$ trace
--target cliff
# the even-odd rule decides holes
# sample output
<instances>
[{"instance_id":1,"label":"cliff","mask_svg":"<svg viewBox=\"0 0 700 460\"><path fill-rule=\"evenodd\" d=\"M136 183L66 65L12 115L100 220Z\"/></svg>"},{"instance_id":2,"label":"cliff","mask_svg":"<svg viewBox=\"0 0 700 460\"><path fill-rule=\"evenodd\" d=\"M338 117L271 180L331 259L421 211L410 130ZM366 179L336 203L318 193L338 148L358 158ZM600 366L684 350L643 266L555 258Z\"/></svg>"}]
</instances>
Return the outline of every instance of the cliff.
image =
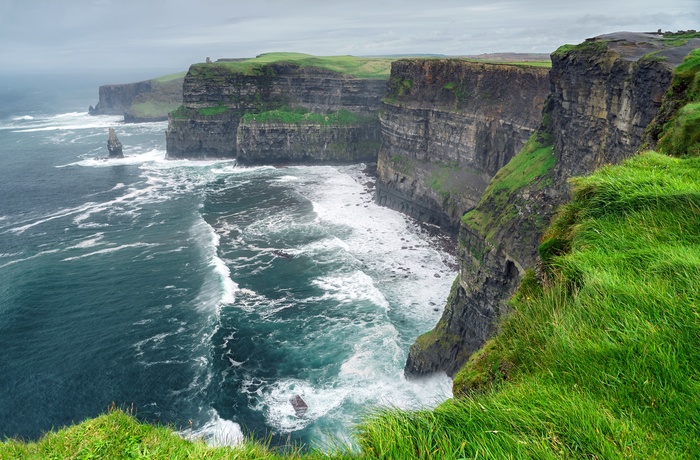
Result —
<instances>
[{"instance_id":1,"label":"cliff","mask_svg":"<svg viewBox=\"0 0 700 460\"><path fill-rule=\"evenodd\" d=\"M99 89L99 100L95 107L90 107L88 112L92 115L124 115L124 122L142 122L167 120L167 114L182 104L182 86L184 78L184 72L144 81L124 84L102 85Z\"/></svg>"},{"instance_id":2,"label":"cliff","mask_svg":"<svg viewBox=\"0 0 700 460\"><path fill-rule=\"evenodd\" d=\"M527 268L536 268L540 238L557 206L568 198L567 178L587 173L604 164L618 162L635 154L643 141L645 128L656 115L671 81L673 70L700 40L679 43L667 40L655 34L620 33L597 37L577 46L565 45L552 54L550 89L538 130L519 154L491 180L478 206L462 218L458 242L459 273L443 315L434 330L421 336L411 348L405 370L408 375L419 375L442 370L453 376L466 361L495 331L497 319L510 309L505 301L513 294ZM541 251L555 252L560 249L551 243Z\"/></svg>"},{"instance_id":3,"label":"cliff","mask_svg":"<svg viewBox=\"0 0 700 460\"><path fill-rule=\"evenodd\" d=\"M380 140L376 113L387 85L383 78L363 78L316 66L289 61L262 63L252 60L232 63L221 62L192 65L183 84L183 105L170 115L166 137L168 158L237 158L241 163L340 162L358 162L376 158Z\"/></svg>"},{"instance_id":4,"label":"cliff","mask_svg":"<svg viewBox=\"0 0 700 460\"><path fill-rule=\"evenodd\" d=\"M477 205L491 177L519 151L538 125L548 89L548 69L528 66L486 64L453 59L429 60L412 59L393 62L388 95L384 100L380 111L383 145L378 158L377 200L380 204L399 210L420 220L457 232L461 216Z\"/></svg>"}]
</instances>

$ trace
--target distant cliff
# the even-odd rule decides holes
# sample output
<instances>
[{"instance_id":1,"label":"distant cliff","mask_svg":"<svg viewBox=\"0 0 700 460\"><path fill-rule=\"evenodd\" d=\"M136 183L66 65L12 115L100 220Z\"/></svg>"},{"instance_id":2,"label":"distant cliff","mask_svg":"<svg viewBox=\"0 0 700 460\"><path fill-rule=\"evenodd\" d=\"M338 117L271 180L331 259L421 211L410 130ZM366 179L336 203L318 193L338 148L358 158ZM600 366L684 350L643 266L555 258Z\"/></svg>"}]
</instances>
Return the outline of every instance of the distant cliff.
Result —
<instances>
[{"instance_id":1,"label":"distant cliff","mask_svg":"<svg viewBox=\"0 0 700 460\"><path fill-rule=\"evenodd\" d=\"M386 80L379 78L361 78L322 68L290 62L261 64L242 69L239 63L232 64L219 62L192 65L183 84L183 105L170 115L166 137L168 158L236 158L243 163L265 163L356 162L374 160L380 145L379 126L376 114L386 87Z\"/></svg>"},{"instance_id":2,"label":"distant cliff","mask_svg":"<svg viewBox=\"0 0 700 460\"><path fill-rule=\"evenodd\" d=\"M132 83L108 85L102 85L99 89L99 100L95 107L90 107L88 112L92 115L123 115L126 122L138 122L167 120L167 114L182 104L182 86L184 78L184 73L170 75L155 79Z\"/></svg>"},{"instance_id":3,"label":"distant cliff","mask_svg":"<svg viewBox=\"0 0 700 460\"><path fill-rule=\"evenodd\" d=\"M493 177L477 207L462 218L458 242L459 275L453 287L442 317L434 329L418 338L411 348L405 371L409 375L419 375L442 370L454 375L466 361L494 332L497 318L508 309L506 301L513 293L526 269L536 267L539 240L556 207L568 198L567 178L589 172L606 163L615 163L636 153L644 138L645 129L656 115L671 81L673 70L692 49L700 45L698 38L680 45L654 34L619 33L597 37L575 46L565 45L552 54L550 89L539 128L519 154Z\"/></svg>"},{"instance_id":4,"label":"distant cliff","mask_svg":"<svg viewBox=\"0 0 700 460\"><path fill-rule=\"evenodd\" d=\"M388 93L380 110L383 145L378 158L377 202L456 233L462 215L477 205L491 177L519 151L538 125L549 85L547 68L537 67L479 63L453 59L428 60L412 59L393 63Z\"/></svg>"}]
</instances>

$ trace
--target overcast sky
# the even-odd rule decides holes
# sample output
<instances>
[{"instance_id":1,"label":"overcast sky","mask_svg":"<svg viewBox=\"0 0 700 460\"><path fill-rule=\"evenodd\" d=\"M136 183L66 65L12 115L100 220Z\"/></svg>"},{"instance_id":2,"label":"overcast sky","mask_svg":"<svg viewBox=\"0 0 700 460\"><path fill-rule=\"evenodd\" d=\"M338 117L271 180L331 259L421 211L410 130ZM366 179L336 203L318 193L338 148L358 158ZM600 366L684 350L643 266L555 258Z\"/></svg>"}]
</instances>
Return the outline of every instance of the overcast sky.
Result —
<instances>
[{"instance_id":1,"label":"overcast sky","mask_svg":"<svg viewBox=\"0 0 700 460\"><path fill-rule=\"evenodd\" d=\"M187 69L191 63L224 57L247 57L270 51L295 51L321 55L353 54L360 55L427 53L458 55L498 52L550 52L565 43L579 43L588 37L621 30L640 31L700 29L700 0L461 0L346 0L341 2L322 0L0 0L0 72L21 69L25 71L64 71L68 69Z\"/></svg>"}]
</instances>

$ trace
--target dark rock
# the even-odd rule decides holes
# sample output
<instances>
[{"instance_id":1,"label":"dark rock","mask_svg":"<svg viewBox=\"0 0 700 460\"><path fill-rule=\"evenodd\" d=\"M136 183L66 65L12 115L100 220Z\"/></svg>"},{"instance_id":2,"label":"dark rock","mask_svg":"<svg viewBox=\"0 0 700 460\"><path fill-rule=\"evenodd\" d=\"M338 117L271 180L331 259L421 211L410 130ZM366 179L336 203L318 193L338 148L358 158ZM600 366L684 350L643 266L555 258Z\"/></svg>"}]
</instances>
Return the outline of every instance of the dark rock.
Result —
<instances>
[{"instance_id":1,"label":"dark rock","mask_svg":"<svg viewBox=\"0 0 700 460\"><path fill-rule=\"evenodd\" d=\"M122 150L122 145L117 137L115 132L113 128L109 128L109 136L107 146L109 154L108 157L111 158L123 158L124 156Z\"/></svg>"},{"instance_id":2,"label":"dark rock","mask_svg":"<svg viewBox=\"0 0 700 460\"><path fill-rule=\"evenodd\" d=\"M183 83L183 110L170 118L166 138L168 158L237 158L241 164L265 164L356 163L376 160L380 145L380 127L378 121L367 119L357 124L337 125L266 123L248 120L241 122L243 113L256 113L267 108L283 105L304 108L317 113L327 113L346 110L365 117L375 117L386 88L386 82L382 80L356 78L325 70L291 64L272 64L261 67L259 75L245 75L231 71L229 67L213 64L195 64L190 69ZM207 114L200 109L224 106L224 111L217 114Z\"/></svg>"},{"instance_id":3,"label":"dark rock","mask_svg":"<svg viewBox=\"0 0 700 460\"><path fill-rule=\"evenodd\" d=\"M400 211L424 222L436 225L453 234L457 233L461 216L477 205L491 177L518 152L539 123L549 84L547 70L543 68L485 64L458 60L425 60L413 59L396 61L392 66L389 97L384 99L380 112L383 138L377 166L376 200L380 204Z\"/></svg>"},{"instance_id":4,"label":"dark rock","mask_svg":"<svg viewBox=\"0 0 700 460\"><path fill-rule=\"evenodd\" d=\"M305 402L299 394L292 396L289 400L295 411L296 417L303 417L308 410L308 406Z\"/></svg>"}]
</instances>

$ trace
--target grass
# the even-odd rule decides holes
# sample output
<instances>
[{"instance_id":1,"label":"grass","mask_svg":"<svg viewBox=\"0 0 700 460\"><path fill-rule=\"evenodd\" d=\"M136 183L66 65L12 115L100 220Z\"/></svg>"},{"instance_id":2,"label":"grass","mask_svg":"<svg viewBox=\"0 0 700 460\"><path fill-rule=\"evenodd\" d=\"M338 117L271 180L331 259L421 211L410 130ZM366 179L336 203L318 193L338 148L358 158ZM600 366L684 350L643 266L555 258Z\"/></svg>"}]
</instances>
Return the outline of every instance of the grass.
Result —
<instances>
[{"instance_id":1,"label":"grass","mask_svg":"<svg viewBox=\"0 0 700 460\"><path fill-rule=\"evenodd\" d=\"M327 114L312 112L304 108L294 108L284 107L279 109L267 111L259 113L247 113L242 116L242 123L251 123L253 122L266 124L275 123L303 125L308 124L326 126L345 126L363 124L376 121L376 117L362 116L344 109L339 111Z\"/></svg>"},{"instance_id":2,"label":"grass","mask_svg":"<svg viewBox=\"0 0 700 460\"><path fill-rule=\"evenodd\" d=\"M490 240L498 229L503 227L504 223L517 215L517 209L512 203L517 197L518 192L525 187L544 180L553 167L556 161L552 145L542 145L542 135L536 132L528 141L520 152L494 176L486 189L478 206L463 216L462 222L479 231L481 235Z\"/></svg>"},{"instance_id":3,"label":"grass","mask_svg":"<svg viewBox=\"0 0 700 460\"><path fill-rule=\"evenodd\" d=\"M674 70L674 75L667 99L675 99L680 104L684 104L670 119L663 128L663 134L659 139L657 149L670 155L679 156L689 155L700 156L700 49L696 49L690 53L680 65Z\"/></svg>"},{"instance_id":4,"label":"grass","mask_svg":"<svg viewBox=\"0 0 700 460\"><path fill-rule=\"evenodd\" d=\"M275 450L262 443L246 441L234 448L222 447L210 447L203 441L189 441L177 435L171 428L140 423L127 411L112 408L108 413L74 426L46 434L37 442L27 443L11 440L0 443L0 459L156 459L221 459L234 460L259 459L263 460L288 459L302 458L301 449L290 447L280 450ZM302 457L311 459L323 457L320 452L309 452Z\"/></svg>"},{"instance_id":5,"label":"grass","mask_svg":"<svg viewBox=\"0 0 700 460\"><path fill-rule=\"evenodd\" d=\"M133 103L129 109L130 113L138 117L147 118L162 117L167 116L168 113L178 108L182 104L179 102L166 102L154 100L148 100L143 102Z\"/></svg>"},{"instance_id":6,"label":"grass","mask_svg":"<svg viewBox=\"0 0 700 460\"><path fill-rule=\"evenodd\" d=\"M380 412L360 427L360 445L375 458L694 458L700 457L700 283L700 225L700 158L677 159L650 152L614 167L607 167L589 177L573 180L574 197L555 223L547 237L567 240L569 249L548 260L549 277L544 287L532 275L512 302L514 313L503 321L498 334L455 376L455 394L467 397L446 402L434 411L405 412L390 410Z\"/></svg>"},{"instance_id":7,"label":"grass","mask_svg":"<svg viewBox=\"0 0 700 460\"><path fill-rule=\"evenodd\" d=\"M183 80L187 73L187 71L183 71L183 72L176 73L163 76L152 79L155 81L159 83L166 83L178 80Z\"/></svg>"},{"instance_id":8,"label":"grass","mask_svg":"<svg viewBox=\"0 0 700 460\"><path fill-rule=\"evenodd\" d=\"M214 106L210 107L197 108L197 112L201 115L206 116L215 116L220 115L229 111L229 107L225 106Z\"/></svg>"},{"instance_id":9,"label":"grass","mask_svg":"<svg viewBox=\"0 0 700 460\"><path fill-rule=\"evenodd\" d=\"M551 68L552 64L551 60L533 61L507 61L488 59L468 58L467 61L491 64L502 65L508 65L522 67L532 67Z\"/></svg>"},{"instance_id":10,"label":"grass","mask_svg":"<svg viewBox=\"0 0 700 460\"><path fill-rule=\"evenodd\" d=\"M198 67L207 66L224 68L234 72L246 75L257 75L263 66L275 63L293 63L305 67L315 67L359 78L376 79L389 79L391 64L396 58L363 58L352 56L316 56L300 53L279 52L277 53L268 53L260 55L255 58L240 61L224 62L217 62L205 64L197 64Z\"/></svg>"}]
</instances>

